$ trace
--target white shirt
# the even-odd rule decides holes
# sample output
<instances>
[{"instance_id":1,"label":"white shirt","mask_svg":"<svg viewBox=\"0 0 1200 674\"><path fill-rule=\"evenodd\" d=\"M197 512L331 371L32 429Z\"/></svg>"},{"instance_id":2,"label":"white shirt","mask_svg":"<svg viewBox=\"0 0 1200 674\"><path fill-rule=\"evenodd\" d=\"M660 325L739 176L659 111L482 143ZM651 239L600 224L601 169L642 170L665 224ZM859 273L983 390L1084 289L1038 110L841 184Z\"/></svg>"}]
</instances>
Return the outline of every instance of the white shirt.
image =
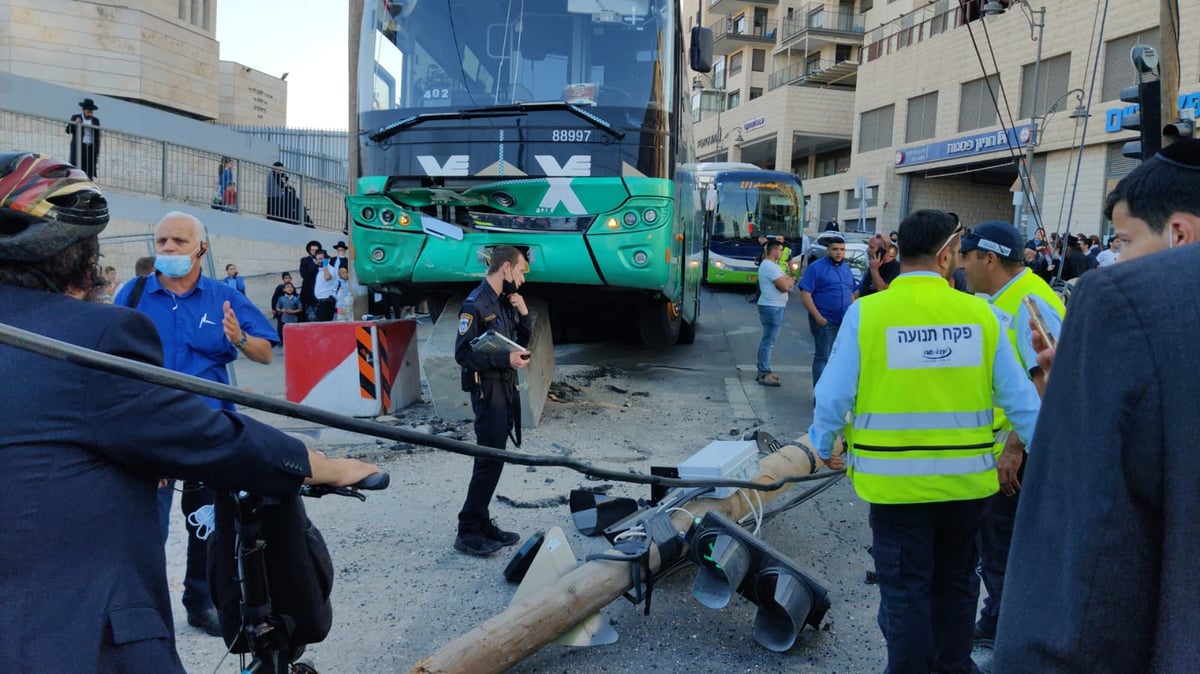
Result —
<instances>
[{"instance_id":1,"label":"white shirt","mask_svg":"<svg viewBox=\"0 0 1200 674\"><path fill-rule=\"evenodd\" d=\"M339 281L337 270L327 265L327 266L318 268L314 286L314 297L319 300L329 297L334 297L336 293ZM325 278L326 269L329 271L330 279Z\"/></svg>"},{"instance_id":2,"label":"white shirt","mask_svg":"<svg viewBox=\"0 0 1200 674\"><path fill-rule=\"evenodd\" d=\"M1109 249L1105 249L1098 254L1097 257L1098 266L1103 267L1110 266L1119 260L1120 253Z\"/></svg>"},{"instance_id":3,"label":"white shirt","mask_svg":"<svg viewBox=\"0 0 1200 674\"><path fill-rule=\"evenodd\" d=\"M758 272L758 280L760 295L757 305L776 307L786 307L788 300L788 293L779 290L773 281L784 276L784 273L777 262L764 259L760 264Z\"/></svg>"}]
</instances>

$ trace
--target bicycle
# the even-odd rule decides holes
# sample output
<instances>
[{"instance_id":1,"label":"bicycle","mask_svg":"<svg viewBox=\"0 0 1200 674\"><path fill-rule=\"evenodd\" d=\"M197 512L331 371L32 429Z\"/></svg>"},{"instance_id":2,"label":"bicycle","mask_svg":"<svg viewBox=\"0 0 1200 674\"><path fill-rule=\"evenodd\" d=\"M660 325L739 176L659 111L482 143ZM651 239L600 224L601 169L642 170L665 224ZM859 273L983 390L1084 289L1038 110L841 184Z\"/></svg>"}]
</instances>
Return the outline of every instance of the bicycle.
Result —
<instances>
[{"instance_id":1,"label":"bicycle","mask_svg":"<svg viewBox=\"0 0 1200 674\"><path fill-rule=\"evenodd\" d=\"M236 631L230 615L220 609L228 602L219 602L218 608L229 653L239 653L242 674L318 674L312 663L297 660L307 644L322 641L332 624L332 611L328 603L333 571L323 539L307 518L300 497L318 498L328 495L349 496L365 502L366 496L358 490L384 490L390 482L389 474L380 472L372 475L351 487L331 487L323 485L303 485L293 501L279 501L241 491L230 495L218 505L217 533L222 531L222 520L229 516L233 540L238 604ZM268 575L268 562L279 571L282 567L315 574L311 582L318 586L306 596L300 587L300 604L321 604L308 616L290 615L279 609L279 602L273 602ZM264 525L267 519L305 528L302 532L272 531L277 543L276 552L268 560L268 530ZM213 562L215 549L227 543L214 535L210 550L210 578L219 577L219 562ZM293 559L289 543L295 548L300 542L309 554L316 548L320 554L308 559ZM289 587L285 599L295 599L292 595L297 588Z\"/></svg>"}]
</instances>

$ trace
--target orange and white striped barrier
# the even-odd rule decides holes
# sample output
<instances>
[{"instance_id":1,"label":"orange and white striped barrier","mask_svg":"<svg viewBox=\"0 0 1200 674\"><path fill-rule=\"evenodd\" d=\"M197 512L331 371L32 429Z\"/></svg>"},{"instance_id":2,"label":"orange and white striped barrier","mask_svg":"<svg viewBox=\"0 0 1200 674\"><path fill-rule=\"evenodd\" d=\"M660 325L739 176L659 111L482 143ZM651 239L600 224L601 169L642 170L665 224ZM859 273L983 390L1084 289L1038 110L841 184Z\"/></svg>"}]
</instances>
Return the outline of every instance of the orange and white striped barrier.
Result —
<instances>
[{"instance_id":1,"label":"orange and white striped barrier","mask_svg":"<svg viewBox=\"0 0 1200 674\"><path fill-rule=\"evenodd\" d=\"M355 321L287 324L285 328L285 380L287 400L350 416L369 417L392 413L420 398L420 383L415 320Z\"/></svg>"}]
</instances>

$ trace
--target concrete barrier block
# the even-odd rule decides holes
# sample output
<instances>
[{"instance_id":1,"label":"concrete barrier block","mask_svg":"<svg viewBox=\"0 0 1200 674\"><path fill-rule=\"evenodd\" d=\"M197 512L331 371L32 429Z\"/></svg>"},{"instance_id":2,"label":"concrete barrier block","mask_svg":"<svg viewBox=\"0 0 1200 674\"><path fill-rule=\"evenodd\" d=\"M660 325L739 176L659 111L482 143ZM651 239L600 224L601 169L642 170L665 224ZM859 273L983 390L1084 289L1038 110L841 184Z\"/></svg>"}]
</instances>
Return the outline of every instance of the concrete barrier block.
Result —
<instances>
[{"instance_id":1,"label":"concrete barrier block","mask_svg":"<svg viewBox=\"0 0 1200 674\"><path fill-rule=\"evenodd\" d=\"M449 299L439 319L434 325L422 349L422 372L427 381L438 416L449 421L468 421L474 419L469 393L461 391L460 367L454 358L454 347L457 336L458 319L465 295L458 295ZM530 364L519 372L519 388L521 399L523 428L535 428L540 421L549 387L554 375L555 364L548 307L544 301L527 297L533 324L530 350L532 355Z\"/></svg>"}]
</instances>

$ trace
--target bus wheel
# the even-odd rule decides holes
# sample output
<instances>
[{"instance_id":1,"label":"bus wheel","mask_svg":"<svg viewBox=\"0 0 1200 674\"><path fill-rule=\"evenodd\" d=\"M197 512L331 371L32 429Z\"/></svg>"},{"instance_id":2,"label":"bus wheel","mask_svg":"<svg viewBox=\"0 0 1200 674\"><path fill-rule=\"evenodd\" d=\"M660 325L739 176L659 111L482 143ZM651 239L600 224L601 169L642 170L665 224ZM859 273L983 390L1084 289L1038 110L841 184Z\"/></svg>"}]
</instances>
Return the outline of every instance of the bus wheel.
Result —
<instances>
[{"instance_id":1,"label":"bus wheel","mask_svg":"<svg viewBox=\"0 0 1200 674\"><path fill-rule=\"evenodd\" d=\"M639 333L644 344L651 346L666 346L673 345L678 341L683 320L674 302L657 300L643 303L639 308L638 321Z\"/></svg>"}]
</instances>

